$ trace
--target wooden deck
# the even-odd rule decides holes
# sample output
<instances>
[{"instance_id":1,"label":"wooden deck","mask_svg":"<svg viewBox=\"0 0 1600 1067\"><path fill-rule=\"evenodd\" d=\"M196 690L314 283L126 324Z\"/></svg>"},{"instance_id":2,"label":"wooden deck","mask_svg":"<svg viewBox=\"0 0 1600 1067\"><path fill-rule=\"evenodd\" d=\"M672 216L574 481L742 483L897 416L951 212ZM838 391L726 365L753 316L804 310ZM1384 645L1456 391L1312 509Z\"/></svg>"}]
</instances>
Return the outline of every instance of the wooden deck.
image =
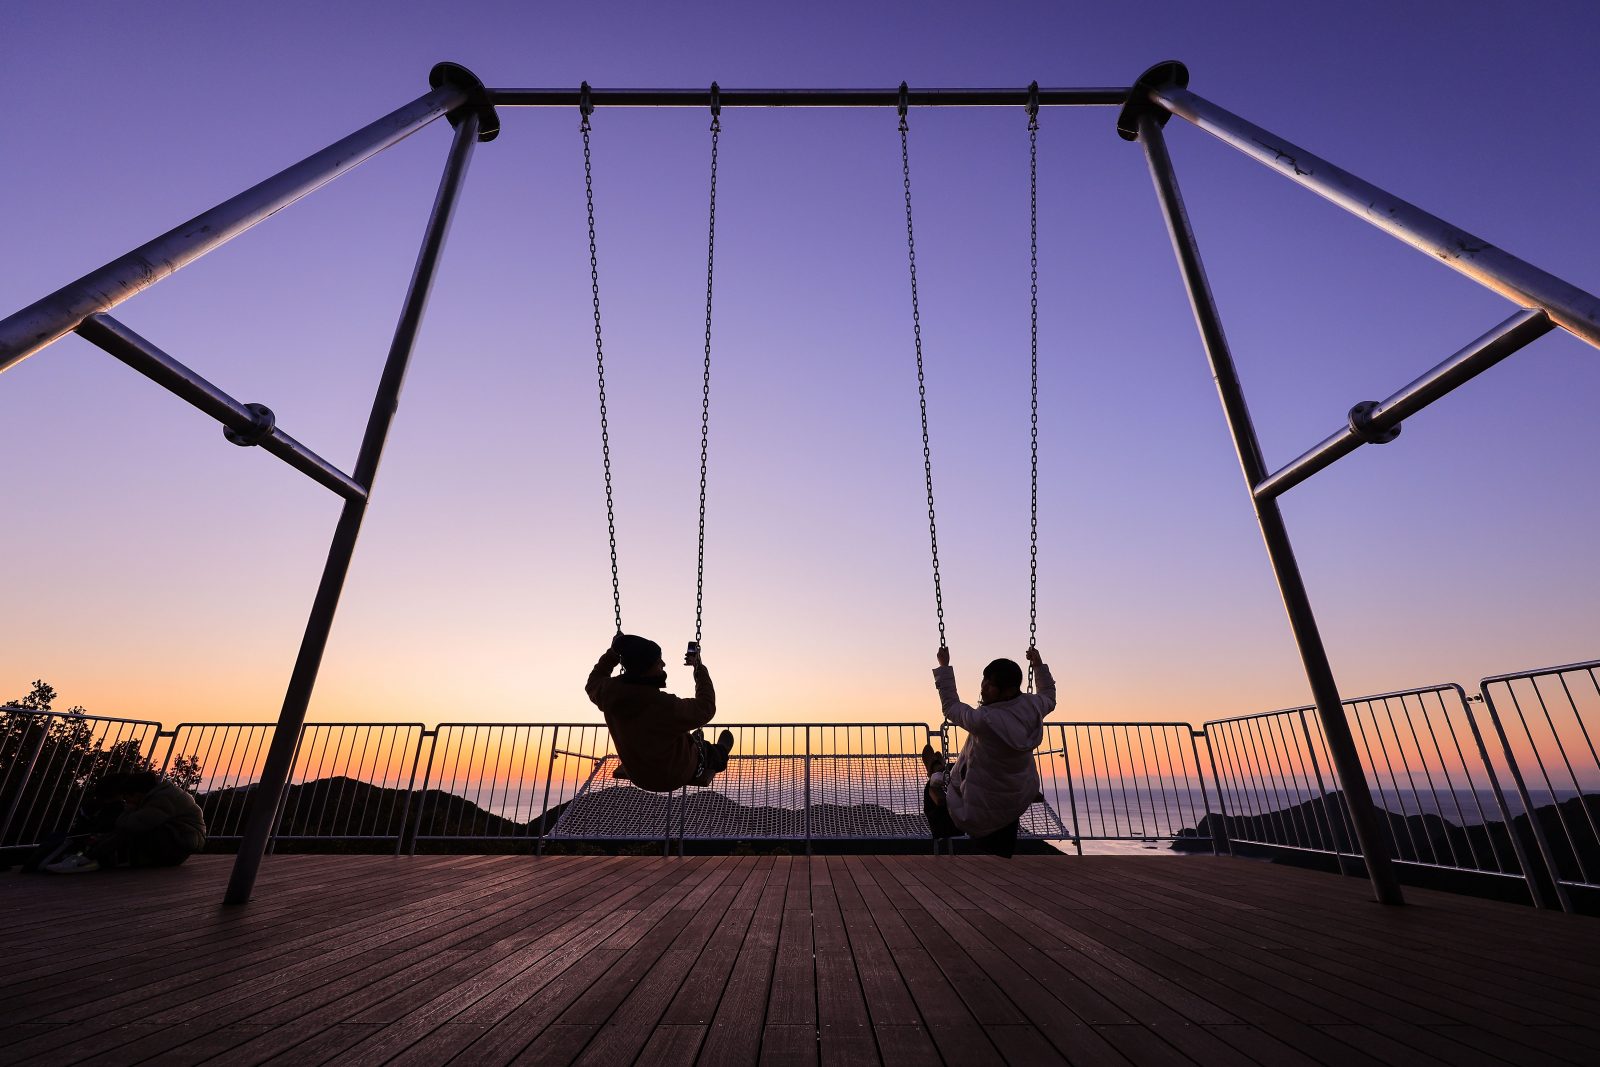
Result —
<instances>
[{"instance_id":1,"label":"wooden deck","mask_svg":"<svg viewBox=\"0 0 1600 1067\"><path fill-rule=\"evenodd\" d=\"M1414 889L1399 910L1370 903L1366 882L1233 859L1196 858L732 857L678 859L598 857L269 857L252 904L238 909L218 904L230 859L205 855L178 870L0 878L0 1063L465 1064L1025 1063L1124 1064L1439 1064L1600 1062L1600 922Z\"/></svg>"}]
</instances>

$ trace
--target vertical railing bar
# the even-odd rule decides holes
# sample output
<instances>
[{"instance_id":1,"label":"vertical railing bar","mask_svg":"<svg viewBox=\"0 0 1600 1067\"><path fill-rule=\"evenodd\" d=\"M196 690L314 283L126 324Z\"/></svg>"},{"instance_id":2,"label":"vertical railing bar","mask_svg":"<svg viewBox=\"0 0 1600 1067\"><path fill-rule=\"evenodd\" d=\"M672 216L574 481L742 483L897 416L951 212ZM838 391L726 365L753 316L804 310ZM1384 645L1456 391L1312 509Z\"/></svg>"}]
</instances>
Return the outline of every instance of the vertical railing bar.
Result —
<instances>
[{"instance_id":1,"label":"vertical railing bar","mask_svg":"<svg viewBox=\"0 0 1600 1067\"><path fill-rule=\"evenodd\" d=\"M5 842L17 810L27 792L28 783L32 780L34 769L48 739L50 723L46 718L29 716L25 721L33 720L38 726L38 738L29 757L27 768L18 782L17 791L10 804L4 821L0 823L0 845ZM28 836L19 832L18 838ZM21 825L26 825L26 818Z\"/></svg>"},{"instance_id":2,"label":"vertical railing bar","mask_svg":"<svg viewBox=\"0 0 1600 1067\"><path fill-rule=\"evenodd\" d=\"M218 806L219 825L226 828L226 836L236 836L237 825L236 812L241 812L246 802L245 786L238 780L245 775L240 765L250 760L255 749L254 739L261 734L249 725L240 724L236 726L224 726L222 730L226 752L218 755L224 760L221 770L225 804ZM209 727L195 726L196 730L212 732ZM217 788L213 778L213 791Z\"/></svg>"},{"instance_id":3,"label":"vertical railing bar","mask_svg":"<svg viewBox=\"0 0 1600 1067\"><path fill-rule=\"evenodd\" d=\"M1554 892L1563 911L1570 914L1574 910L1564 884L1555 856L1539 820L1517 760L1493 699L1491 686L1487 683L1480 683L1480 691L1506 758L1507 766L1513 777L1530 829L1551 878ZM1509 679L1505 684L1514 706L1518 705ZM1515 838L1515 826L1508 820L1508 830ZM1533 753L1536 762L1539 758L1536 749Z\"/></svg>"},{"instance_id":4,"label":"vertical railing bar","mask_svg":"<svg viewBox=\"0 0 1600 1067\"><path fill-rule=\"evenodd\" d=\"M1311 847L1310 823L1303 806L1298 803L1295 794L1295 782L1291 773L1282 715L1271 715L1259 720L1262 745L1267 764L1271 769L1276 786L1273 793L1275 806L1284 814L1284 827L1302 847Z\"/></svg>"},{"instance_id":5,"label":"vertical railing bar","mask_svg":"<svg viewBox=\"0 0 1600 1067\"><path fill-rule=\"evenodd\" d=\"M1569 849L1576 859L1576 838L1569 825L1538 744L1533 738L1526 714L1523 710L1513 684L1507 683L1507 689L1529 742L1531 751L1550 796L1552 808L1565 835ZM1528 814L1530 824L1538 824L1537 812L1529 802ZM1531 677L1527 679L1534 691L1534 695L1542 701L1535 682ZM1558 868L1553 875L1559 881L1566 880ZM1579 869L1580 878L1585 874L1580 864Z\"/></svg>"},{"instance_id":6,"label":"vertical railing bar","mask_svg":"<svg viewBox=\"0 0 1600 1067\"><path fill-rule=\"evenodd\" d=\"M1270 784L1263 777L1264 768L1259 756L1256 724L1247 720L1236 724L1236 739L1239 746L1241 774L1250 794L1254 817L1261 835L1266 841L1277 844L1288 844L1288 838L1283 828L1281 816L1270 797Z\"/></svg>"},{"instance_id":7,"label":"vertical railing bar","mask_svg":"<svg viewBox=\"0 0 1600 1067\"><path fill-rule=\"evenodd\" d=\"M1490 821L1483 807L1480 794L1472 774L1472 769L1460 741L1459 730L1451 728L1450 737L1467 780L1467 784L1497 870L1503 873L1510 873L1504 857L1501 853L1494 834L1489 829ZM1498 792L1498 783L1463 690L1457 684L1446 687L1456 695L1475 740L1492 791ZM1516 836L1502 797L1499 801L1503 823L1509 839L1514 841ZM1526 878L1529 870L1525 864L1519 864L1519 872ZM1450 723L1450 716L1446 710L1446 723ZM1443 705L1442 690L1440 700Z\"/></svg>"},{"instance_id":8,"label":"vertical railing bar","mask_svg":"<svg viewBox=\"0 0 1600 1067\"><path fill-rule=\"evenodd\" d=\"M1534 679L1533 687L1552 732L1552 736L1573 784L1578 807L1590 829L1592 839L1600 846L1600 828L1596 827L1591 809L1584 797L1584 790L1547 706L1543 693ZM1578 847L1577 839L1569 831L1574 857L1584 882L1592 882L1582 859L1585 850ZM1581 718L1562 674L1557 673L1555 677L1568 701L1581 728ZM1552 793L1552 801L1559 809L1561 801Z\"/></svg>"},{"instance_id":9,"label":"vertical railing bar","mask_svg":"<svg viewBox=\"0 0 1600 1067\"><path fill-rule=\"evenodd\" d=\"M377 752L387 752L391 743L394 731L394 724L364 725L355 732L360 741L360 754L355 760L352 769L354 773L344 776L353 786L363 784L362 776L368 772L368 755L375 743ZM382 783L378 782L379 770L375 757L371 769L372 781L364 783L370 787L365 791L360 814L356 818L357 834L366 835L369 830L375 835L377 828L376 816L370 825L367 818L373 793L380 788L386 788L387 775ZM341 807L345 785L341 784Z\"/></svg>"},{"instance_id":10,"label":"vertical railing bar","mask_svg":"<svg viewBox=\"0 0 1600 1067\"><path fill-rule=\"evenodd\" d=\"M806 853L808 857L812 855L812 843L813 837L811 796L812 792L812 760L811 727L803 727L805 739L805 756L803 764L804 801L803 829L805 836Z\"/></svg>"},{"instance_id":11,"label":"vertical railing bar","mask_svg":"<svg viewBox=\"0 0 1600 1067\"><path fill-rule=\"evenodd\" d=\"M1423 808L1422 795L1415 782L1415 777L1404 748L1403 739L1392 711L1391 698L1385 698L1382 702L1384 713L1390 724L1390 728L1412 798L1416 810L1417 828L1413 829L1409 815L1405 820L1408 832L1415 844L1417 832L1421 833L1435 864L1440 862L1437 848L1427 832L1426 813ZM1375 705L1371 706L1375 729L1378 733L1381 747L1384 751L1386 761L1390 759L1383 737ZM1397 776L1394 780L1396 792L1401 793ZM1422 852L1418 845L1417 857L1422 860ZM1404 803L1402 799L1402 810L1404 813Z\"/></svg>"},{"instance_id":12,"label":"vertical railing bar","mask_svg":"<svg viewBox=\"0 0 1600 1067\"><path fill-rule=\"evenodd\" d=\"M551 789L553 782L561 729L560 724L550 728L550 758L547 771L542 809L539 818L539 831L535 849L535 857L542 856L544 844L551 828L549 818Z\"/></svg>"},{"instance_id":13,"label":"vertical railing bar","mask_svg":"<svg viewBox=\"0 0 1600 1067\"><path fill-rule=\"evenodd\" d=\"M1448 757L1440 741L1427 700L1429 693L1433 696L1444 725L1446 737L1451 741L1472 804L1478 811L1495 870L1501 874L1505 871L1493 849L1493 838L1488 832L1487 820L1483 818L1482 806L1471 771L1459 744L1458 726L1453 720L1445 697L1446 687L1418 692L1418 698L1424 710L1424 719L1446 780L1447 790L1457 817L1466 848L1475 869L1486 870L1485 862L1474 843L1468 816L1461 802L1460 791L1449 768ZM1449 830L1448 824L1445 828L1447 835Z\"/></svg>"},{"instance_id":14,"label":"vertical railing bar","mask_svg":"<svg viewBox=\"0 0 1600 1067\"><path fill-rule=\"evenodd\" d=\"M1549 907L1536 877L1529 857L1511 815L1479 726L1464 691L1457 685L1456 691L1463 707L1470 730L1477 747L1509 841L1530 894L1531 901L1536 908L1544 909ZM1512 767L1514 775L1520 779L1520 772L1515 771L1514 761ZM1509 745L1506 746L1506 757L1511 760ZM1486 819L1484 831L1488 832ZM1484 705L1489 706L1486 696ZM1494 837L1490 834L1491 846ZM1497 720L1494 725L1499 729Z\"/></svg>"},{"instance_id":15,"label":"vertical railing bar","mask_svg":"<svg viewBox=\"0 0 1600 1067\"><path fill-rule=\"evenodd\" d=\"M1072 818L1072 836L1077 855L1083 855L1083 835L1078 810L1075 780L1072 771L1072 764L1068 738L1069 728L1076 736L1077 726L1070 727L1064 724L1059 727L1061 732L1063 757L1063 770L1067 780L1068 800Z\"/></svg>"},{"instance_id":16,"label":"vertical railing bar","mask_svg":"<svg viewBox=\"0 0 1600 1067\"><path fill-rule=\"evenodd\" d=\"M415 773L417 764L420 760L423 744L427 740L428 760L423 773L420 789L420 794L417 798L417 812L415 825L410 836L410 844L407 854L411 856L416 855L419 840L422 836L424 817L433 766L439 743L439 734L444 728L441 724L430 731L424 730L418 737L416 757L413 761L412 780L414 788L416 781ZM410 813L409 808L412 793L408 793L407 810L402 820L402 844L405 837L404 829Z\"/></svg>"},{"instance_id":17,"label":"vertical railing bar","mask_svg":"<svg viewBox=\"0 0 1600 1067\"><path fill-rule=\"evenodd\" d=\"M1211 764L1213 777L1218 793L1218 817L1217 830L1208 834L1211 842L1213 855L1219 855L1218 836L1220 832L1229 856L1233 856L1232 837L1228 830L1226 807L1221 779L1217 768L1214 748L1209 731L1205 731L1203 735L1207 741L1208 758ZM1203 768L1198 755L1198 737L1192 727L1189 738L1194 763L1195 774L1199 783L1205 815L1210 813L1209 796L1207 792ZM1197 820L1197 830L1200 824Z\"/></svg>"},{"instance_id":18,"label":"vertical railing bar","mask_svg":"<svg viewBox=\"0 0 1600 1067\"><path fill-rule=\"evenodd\" d=\"M1249 741L1252 767L1257 788L1262 798L1259 805L1265 827L1275 825L1278 843L1288 845L1295 839L1289 820L1279 799L1279 791L1271 772L1271 762L1265 736L1265 725L1257 720L1249 720L1242 735Z\"/></svg>"},{"instance_id":19,"label":"vertical railing bar","mask_svg":"<svg viewBox=\"0 0 1600 1067\"><path fill-rule=\"evenodd\" d=\"M1316 847L1331 854L1339 851L1334 825L1330 819L1325 792L1321 786L1320 770L1306 719L1306 709L1302 707L1283 714L1281 725L1284 750L1293 756L1292 771L1297 792L1303 792L1305 798L1302 809L1305 820L1317 843Z\"/></svg>"},{"instance_id":20,"label":"vertical railing bar","mask_svg":"<svg viewBox=\"0 0 1600 1067\"><path fill-rule=\"evenodd\" d=\"M1461 832L1471 858L1473 869L1483 869L1472 843L1465 816L1447 759L1439 742L1435 725L1426 699L1428 690L1414 693L1418 703L1438 760L1438 765L1447 785L1447 794L1451 799L1460 823ZM1463 867L1434 783L1430 762L1422 748L1409 708L1402 696L1402 708L1406 710L1407 720L1418 748L1421 763L1437 808L1443 833L1454 865ZM1441 712L1448 719L1441 694L1433 690Z\"/></svg>"},{"instance_id":21,"label":"vertical railing bar","mask_svg":"<svg viewBox=\"0 0 1600 1067\"><path fill-rule=\"evenodd\" d=\"M1372 769L1373 780L1377 793L1376 807L1382 810L1388 810L1388 797L1379 768L1358 704L1351 704L1349 709L1354 718L1362 747L1366 750L1367 761ZM1411 844L1413 857L1420 861L1421 853L1416 844L1403 800L1398 794L1398 783L1385 751L1385 764L1388 768L1390 785L1397 791L1396 803L1400 810L1400 821ZM1392 845L1391 852L1398 857L1401 844L1398 831L1394 827L1395 817L1392 812L1386 820ZM1373 719L1373 731L1379 734L1379 750L1383 751L1381 731L1374 712Z\"/></svg>"},{"instance_id":22,"label":"vertical railing bar","mask_svg":"<svg viewBox=\"0 0 1600 1067\"><path fill-rule=\"evenodd\" d=\"M1178 770L1181 759L1174 761L1173 742L1175 727L1162 726L1158 734L1155 727L1151 728L1151 749L1159 768L1166 768L1158 776L1161 792L1165 826L1157 826L1161 836L1175 838L1180 827L1179 822L1189 821L1182 814L1186 795L1192 811L1192 789L1186 794L1180 792ZM1178 811L1178 817L1174 818L1174 811Z\"/></svg>"}]
</instances>

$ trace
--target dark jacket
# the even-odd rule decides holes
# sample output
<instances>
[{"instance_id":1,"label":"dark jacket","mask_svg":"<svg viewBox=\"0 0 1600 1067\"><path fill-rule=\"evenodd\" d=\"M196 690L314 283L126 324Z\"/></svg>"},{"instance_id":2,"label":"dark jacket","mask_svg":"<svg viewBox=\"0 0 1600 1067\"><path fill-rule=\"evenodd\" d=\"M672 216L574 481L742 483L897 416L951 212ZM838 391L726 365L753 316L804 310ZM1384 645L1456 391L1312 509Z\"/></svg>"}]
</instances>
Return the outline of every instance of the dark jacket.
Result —
<instances>
[{"instance_id":1,"label":"dark jacket","mask_svg":"<svg viewBox=\"0 0 1600 1067\"><path fill-rule=\"evenodd\" d=\"M139 832L152 830L161 825L170 825L183 845L194 852L205 847L207 830L201 809L192 796L171 782L163 780L147 793L142 804L123 813L115 820L118 830Z\"/></svg>"},{"instance_id":2,"label":"dark jacket","mask_svg":"<svg viewBox=\"0 0 1600 1067\"><path fill-rule=\"evenodd\" d=\"M586 694L603 713L617 753L632 782L646 790L666 792L688 784L698 766L698 752L689 731L702 727L715 716L715 697L711 679L703 664L694 668L695 697L682 699L648 684L634 684L624 676L610 677L620 659L609 649L597 662L586 683Z\"/></svg>"}]
</instances>

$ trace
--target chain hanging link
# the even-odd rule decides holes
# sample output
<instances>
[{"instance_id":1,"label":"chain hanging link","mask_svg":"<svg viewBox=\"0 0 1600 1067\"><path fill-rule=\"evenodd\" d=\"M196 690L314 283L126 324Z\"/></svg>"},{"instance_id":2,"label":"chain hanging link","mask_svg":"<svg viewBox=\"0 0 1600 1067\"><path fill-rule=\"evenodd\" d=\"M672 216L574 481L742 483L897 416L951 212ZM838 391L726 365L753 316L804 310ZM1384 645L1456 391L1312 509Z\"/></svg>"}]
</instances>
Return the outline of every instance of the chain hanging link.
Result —
<instances>
[{"instance_id":1,"label":"chain hanging link","mask_svg":"<svg viewBox=\"0 0 1600 1067\"><path fill-rule=\"evenodd\" d=\"M698 541L694 641L696 645L700 645L702 633L709 419L709 405L711 381L711 361L717 169L720 123L719 86L713 81L711 88L711 111L710 184L708 218L708 246L706 276L706 292L699 493Z\"/></svg>"},{"instance_id":2,"label":"chain hanging link","mask_svg":"<svg viewBox=\"0 0 1600 1067\"><path fill-rule=\"evenodd\" d=\"M604 481L615 627L618 634L622 632L619 577L612 477L607 414L597 250L592 172L590 115L593 109L588 82L583 82L580 91L581 132L582 137L590 267Z\"/></svg>"},{"instance_id":3,"label":"chain hanging link","mask_svg":"<svg viewBox=\"0 0 1600 1067\"><path fill-rule=\"evenodd\" d=\"M1028 122L1030 157L1030 412L1031 429L1030 454L1030 580L1028 649L1036 648L1037 626L1038 546L1038 218L1037 175L1038 105L1038 84L1035 80L1029 87ZM1035 684L1033 664L1030 659L1028 667L1028 691L1033 693Z\"/></svg>"},{"instance_id":4,"label":"chain hanging link","mask_svg":"<svg viewBox=\"0 0 1600 1067\"><path fill-rule=\"evenodd\" d=\"M900 87L899 123L908 247L908 257L924 463L933 579L940 648L947 647L938 550L931 462L924 365L917 280L908 141L908 86L903 82Z\"/></svg>"}]
</instances>

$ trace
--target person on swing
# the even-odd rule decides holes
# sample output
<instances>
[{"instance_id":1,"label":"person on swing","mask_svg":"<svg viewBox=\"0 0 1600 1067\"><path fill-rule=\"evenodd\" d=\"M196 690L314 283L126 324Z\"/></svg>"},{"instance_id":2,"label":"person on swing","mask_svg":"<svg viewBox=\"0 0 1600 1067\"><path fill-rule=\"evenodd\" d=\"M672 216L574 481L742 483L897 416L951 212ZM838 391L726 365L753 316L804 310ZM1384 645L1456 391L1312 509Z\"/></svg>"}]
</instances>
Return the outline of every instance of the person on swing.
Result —
<instances>
[{"instance_id":1,"label":"person on swing","mask_svg":"<svg viewBox=\"0 0 1600 1067\"><path fill-rule=\"evenodd\" d=\"M589 699L602 711L621 763L615 777L630 779L641 788L666 793L687 785L706 786L727 766L734 739L731 732L723 729L715 745L706 741L701 730L715 715L715 694L709 674L696 650L684 660L694 668L695 696L684 699L663 691L668 679L660 645L642 637L618 633L588 676L585 688ZM611 673L620 662L624 673L613 677Z\"/></svg>"},{"instance_id":2,"label":"person on swing","mask_svg":"<svg viewBox=\"0 0 1600 1067\"><path fill-rule=\"evenodd\" d=\"M921 753L929 777L924 796L924 812L936 841L965 832L978 850L1007 859L1014 855L1021 817L1040 796L1040 782L1033 755L1041 740L1043 719L1056 707L1056 690L1052 675L1035 647L1027 649L1026 658L1034 670L1039 692L1022 693L1023 670L1015 661L1001 658L993 661L984 669L977 708L960 701L948 649L941 646L936 655L938 666L933 673L945 720L966 730L969 735L953 767L947 771L943 758L928 744Z\"/></svg>"}]
</instances>

